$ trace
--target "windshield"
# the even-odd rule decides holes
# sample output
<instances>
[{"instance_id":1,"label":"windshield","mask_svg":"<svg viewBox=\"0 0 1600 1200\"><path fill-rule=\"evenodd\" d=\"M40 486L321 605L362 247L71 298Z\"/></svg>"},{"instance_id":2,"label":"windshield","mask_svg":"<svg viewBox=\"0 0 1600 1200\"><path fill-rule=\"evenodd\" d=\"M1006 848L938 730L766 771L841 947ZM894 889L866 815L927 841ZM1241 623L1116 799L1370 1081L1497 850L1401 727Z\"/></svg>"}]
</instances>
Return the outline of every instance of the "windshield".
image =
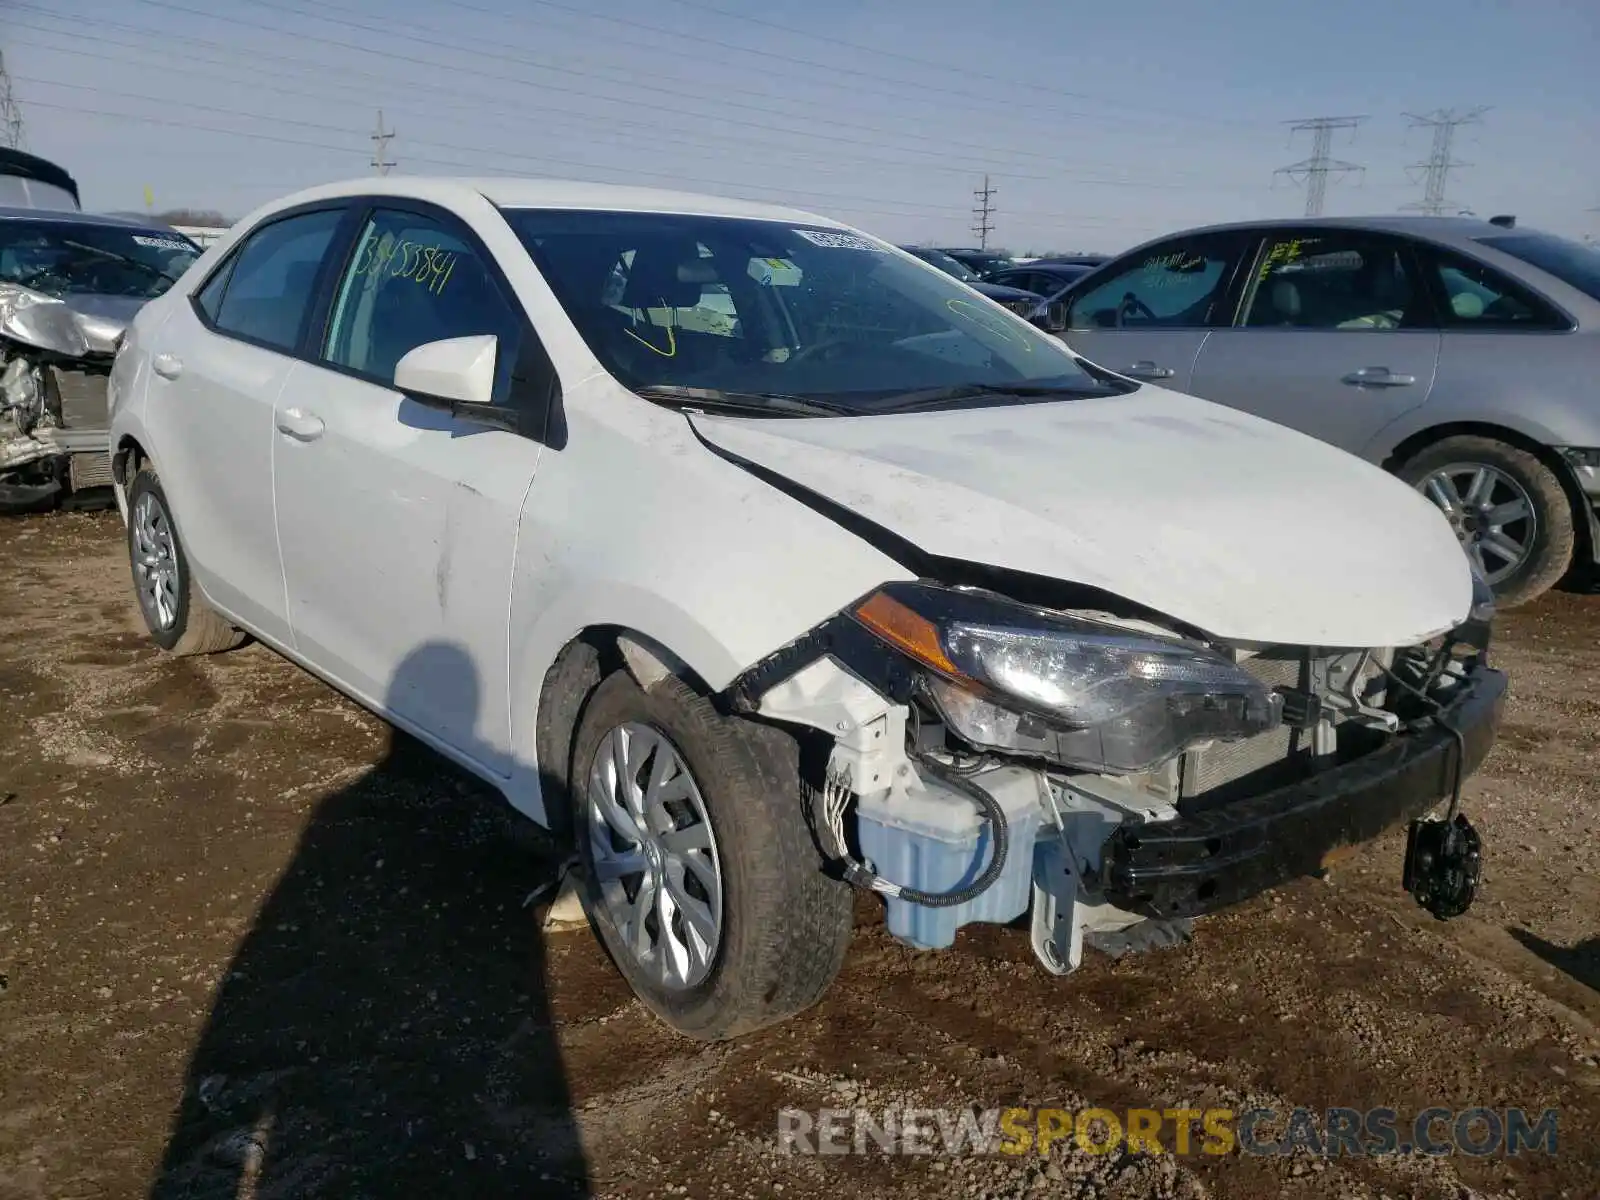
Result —
<instances>
[{"instance_id":1,"label":"windshield","mask_svg":"<svg viewBox=\"0 0 1600 1200\"><path fill-rule=\"evenodd\" d=\"M928 249L917 248L908 250L908 252L959 280L968 283L980 281L978 274L951 256L941 251Z\"/></svg>"},{"instance_id":2,"label":"windshield","mask_svg":"<svg viewBox=\"0 0 1600 1200\"><path fill-rule=\"evenodd\" d=\"M0 221L0 282L18 284L51 296L93 295L152 298L164 293L201 252L199 247L174 231L77 222L25 219Z\"/></svg>"},{"instance_id":3,"label":"windshield","mask_svg":"<svg viewBox=\"0 0 1600 1200\"><path fill-rule=\"evenodd\" d=\"M694 389L756 405L764 396L812 400L833 413L888 411L896 402L1022 403L1010 386L1034 396L1054 391L1107 395L1128 389L1082 368L1063 345L947 277L856 233L768 221L677 214L511 210L506 215L595 356L614 377L633 390Z\"/></svg>"},{"instance_id":4,"label":"windshield","mask_svg":"<svg viewBox=\"0 0 1600 1200\"><path fill-rule=\"evenodd\" d=\"M1554 276L1592 298L1600 300L1600 250L1548 234L1529 233L1511 235L1482 237L1478 239L1483 244L1522 260Z\"/></svg>"}]
</instances>

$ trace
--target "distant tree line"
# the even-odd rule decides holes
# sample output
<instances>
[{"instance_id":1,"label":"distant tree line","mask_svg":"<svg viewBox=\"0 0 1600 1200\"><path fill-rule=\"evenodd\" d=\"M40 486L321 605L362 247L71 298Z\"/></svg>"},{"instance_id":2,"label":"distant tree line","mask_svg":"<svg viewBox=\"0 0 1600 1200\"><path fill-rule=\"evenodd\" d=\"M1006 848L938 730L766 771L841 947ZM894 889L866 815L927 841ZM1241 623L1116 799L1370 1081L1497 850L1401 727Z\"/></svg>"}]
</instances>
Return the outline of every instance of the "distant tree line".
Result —
<instances>
[{"instance_id":1,"label":"distant tree line","mask_svg":"<svg viewBox=\"0 0 1600 1200\"><path fill-rule=\"evenodd\" d=\"M217 211L182 208L175 208L151 214L153 219L164 224L179 226L192 226L229 227L233 222Z\"/></svg>"}]
</instances>

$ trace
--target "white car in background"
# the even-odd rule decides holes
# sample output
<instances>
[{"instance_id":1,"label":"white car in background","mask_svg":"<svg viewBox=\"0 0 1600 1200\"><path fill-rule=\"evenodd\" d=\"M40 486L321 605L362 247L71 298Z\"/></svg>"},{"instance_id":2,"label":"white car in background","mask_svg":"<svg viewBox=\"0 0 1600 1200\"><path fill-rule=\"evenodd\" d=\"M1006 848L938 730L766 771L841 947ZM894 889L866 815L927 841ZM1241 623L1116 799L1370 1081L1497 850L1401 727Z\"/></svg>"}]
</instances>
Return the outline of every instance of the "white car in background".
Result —
<instances>
[{"instance_id":1,"label":"white car in background","mask_svg":"<svg viewBox=\"0 0 1600 1200\"><path fill-rule=\"evenodd\" d=\"M890 931L918 947L949 946L963 924L1031 916L1035 954L1058 974L1077 965L1085 938L1163 939L1193 917L1322 867L1328 855L1452 798L1448 819L1414 824L1405 883L1433 912L1448 917L1471 901L1479 846L1453 795L1493 742L1506 680L1487 666L1488 597L1438 510L1401 482L1345 453L1269 422L1104 372L989 300L878 239L811 214L739 201L582 184L392 178L324 187L269 204L240 223L134 323L112 375L114 460L138 599L152 637L175 654L222 650L251 634L497 786L520 811L575 840L588 912L623 974L654 1012L692 1037L724 1038L791 1015L818 999L839 967L851 932L851 885L882 894Z\"/></svg>"}]
</instances>

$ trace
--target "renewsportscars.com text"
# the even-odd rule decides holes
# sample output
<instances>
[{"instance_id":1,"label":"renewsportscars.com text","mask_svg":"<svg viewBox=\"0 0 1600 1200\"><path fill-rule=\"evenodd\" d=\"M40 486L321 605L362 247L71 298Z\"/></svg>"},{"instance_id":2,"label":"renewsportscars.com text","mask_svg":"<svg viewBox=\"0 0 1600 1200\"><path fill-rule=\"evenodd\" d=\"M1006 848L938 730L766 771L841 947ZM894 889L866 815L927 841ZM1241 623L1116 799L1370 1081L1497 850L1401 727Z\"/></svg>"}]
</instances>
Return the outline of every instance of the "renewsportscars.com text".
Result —
<instances>
[{"instance_id":1,"label":"renewsportscars.com text","mask_svg":"<svg viewBox=\"0 0 1600 1200\"><path fill-rule=\"evenodd\" d=\"M1261 1157L1302 1152L1326 1156L1551 1154L1558 1153L1558 1111L1481 1107L1458 1109L1431 1107L1406 1116L1391 1108L1347 1108L1237 1111L1223 1108L1112 1109L1025 1108L835 1108L815 1110L783 1109L777 1114L779 1152L794 1154L1049 1155L1054 1148L1101 1155L1115 1152L1225 1156L1236 1152Z\"/></svg>"}]
</instances>

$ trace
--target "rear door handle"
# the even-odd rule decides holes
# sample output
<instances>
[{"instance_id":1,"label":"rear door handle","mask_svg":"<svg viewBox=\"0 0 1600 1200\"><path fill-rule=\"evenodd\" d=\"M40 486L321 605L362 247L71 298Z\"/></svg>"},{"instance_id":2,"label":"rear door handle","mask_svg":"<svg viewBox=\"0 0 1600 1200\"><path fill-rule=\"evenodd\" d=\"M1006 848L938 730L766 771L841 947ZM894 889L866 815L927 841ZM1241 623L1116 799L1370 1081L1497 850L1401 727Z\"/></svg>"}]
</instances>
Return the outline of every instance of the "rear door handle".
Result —
<instances>
[{"instance_id":1,"label":"rear door handle","mask_svg":"<svg viewBox=\"0 0 1600 1200\"><path fill-rule=\"evenodd\" d=\"M170 380L178 378L182 372L183 366L181 360L171 353L158 353L152 358L151 365L152 369L157 375Z\"/></svg>"},{"instance_id":2,"label":"rear door handle","mask_svg":"<svg viewBox=\"0 0 1600 1200\"><path fill-rule=\"evenodd\" d=\"M315 440L321 436L325 429L325 424L321 418L298 408L289 408L278 412L276 416L276 427L279 432L297 441L308 442Z\"/></svg>"},{"instance_id":3,"label":"rear door handle","mask_svg":"<svg viewBox=\"0 0 1600 1200\"><path fill-rule=\"evenodd\" d=\"M1149 360L1142 360L1133 364L1126 372L1129 377L1150 380L1172 378L1176 372L1172 369L1160 366Z\"/></svg>"},{"instance_id":4,"label":"rear door handle","mask_svg":"<svg viewBox=\"0 0 1600 1200\"><path fill-rule=\"evenodd\" d=\"M1390 387L1409 386L1415 384L1416 380L1415 376L1406 374L1397 374L1384 367L1365 367L1344 375L1342 380L1345 384L1370 387Z\"/></svg>"}]
</instances>

